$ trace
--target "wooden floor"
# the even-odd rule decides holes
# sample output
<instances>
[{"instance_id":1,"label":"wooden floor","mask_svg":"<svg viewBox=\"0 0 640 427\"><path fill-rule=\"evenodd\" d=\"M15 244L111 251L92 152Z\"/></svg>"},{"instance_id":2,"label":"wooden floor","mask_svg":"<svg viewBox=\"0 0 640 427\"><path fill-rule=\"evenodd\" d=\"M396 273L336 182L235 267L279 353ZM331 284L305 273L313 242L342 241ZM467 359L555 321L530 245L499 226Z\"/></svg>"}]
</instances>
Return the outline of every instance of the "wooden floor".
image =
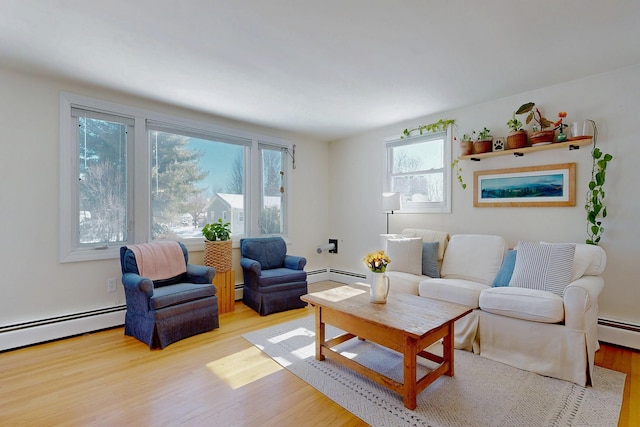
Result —
<instances>
[{"instance_id":1,"label":"wooden floor","mask_svg":"<svg viewBox=\"0 0 640 427\"><path fill-rule=\"evenodd\" d=\"M146 345L133 338L124 336L122 327L7 352L0 353L0 426L127 426L195 426L210 425L239 426L358 426L366 424L310 386L278 365L241 337L243 333L309 315L313 312L307 308L261 317L238 301L233 312L220 315L220 329L174 343L163 350L150 351ZM619 426L640 426L640 352L603 344L596 356L597 365L627 373L623 404ZM330 287L330 282L309 285L312 291Z\"/></svg>"}]
</instances>

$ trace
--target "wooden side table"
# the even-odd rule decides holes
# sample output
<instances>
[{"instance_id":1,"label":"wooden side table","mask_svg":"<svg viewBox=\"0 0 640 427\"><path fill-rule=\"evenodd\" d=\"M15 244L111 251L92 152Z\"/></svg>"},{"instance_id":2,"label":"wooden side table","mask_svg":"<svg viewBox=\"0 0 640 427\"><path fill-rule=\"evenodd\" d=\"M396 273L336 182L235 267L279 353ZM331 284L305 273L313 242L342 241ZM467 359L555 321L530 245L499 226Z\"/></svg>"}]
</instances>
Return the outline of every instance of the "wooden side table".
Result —
<instances>
[{"instance_id":1,"label":"wooden side table","mask_svg":"<svg viewBox=\"0 0 640 427\"><path fill-rule=\"evenodd\" d=\"M224 272L217 272L213 279L213 285L215 285L217 289L218 303L218 311L220 314L234 311L235 303L235 272L232 270Z\"/></svg>"}]
</instances>

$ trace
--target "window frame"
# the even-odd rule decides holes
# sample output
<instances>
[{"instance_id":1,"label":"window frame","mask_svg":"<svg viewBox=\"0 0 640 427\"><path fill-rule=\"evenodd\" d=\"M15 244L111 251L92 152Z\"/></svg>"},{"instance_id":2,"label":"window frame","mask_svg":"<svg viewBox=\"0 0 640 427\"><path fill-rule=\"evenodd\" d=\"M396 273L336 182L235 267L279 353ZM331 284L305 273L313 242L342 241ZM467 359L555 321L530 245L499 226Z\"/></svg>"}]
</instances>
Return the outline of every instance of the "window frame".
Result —
<instances>
[{"instance_id":1,"label":"window frame","mask_svg":"<svg viewBox=\"0 0 640 427\"><path fill-rule=\"evenodd\" d=\"M151 145L148 137L147 122L159 122L177 129L192 129L203 134L225 135L232 139L239 138L251 141L250 148L245 151L245 163L246 167L244 179L245 191L245 233L242 237L260 236L259 217L260 213L259 202L261 191L261 171L259 145L266 144L283 149L291 149L292 145L288 140L254 133L235 128L225 128L215 124L196 121L66 92L61 92L59 108L60 116L60 154L59 163L60 167L59 242L59 259L60 263L119 258L119 250L120 246L151 241ZM72 143L73 119L71 112L72 108L79 108L115 116L126 117L134 121L133 129L127 152L128 174L128 240L99 249L79 246L77 236L79 220L77 199L79 192L77 172L78 153ZM204 241L200 238L181 239L189 250L204 250ZM289 188L290 163L285 161L284 187ZM283 236L285 240L291 216L287 210ZM288 210L291 194L286 193L282 208ZM232 236L234 247L238 245L239 237Z\"/></svg>"},{"instance_id":2,"label":"window frame","mask_svg":"<svg viewBox=\"0 0 640 427\"><path fill-rule=\"evenodd\" d=\"M401 209L396 213L430 213L432 214L451 213L451 203L452 191L451 178L452 170L451 166L452 152L452 130L450 125L445 131L435 132L429 132L418 135L401 138L396 136L386 138L384 142L385 153L384 160L383 192L393 192L392 185L392 179L394 175L392 171L393 166L391 152L393 148L411 145L416 143L435 140L442 139L443 167L443 202L412 202L412 206L408 207L401 204Z\"/></svg>"}]
</instances>

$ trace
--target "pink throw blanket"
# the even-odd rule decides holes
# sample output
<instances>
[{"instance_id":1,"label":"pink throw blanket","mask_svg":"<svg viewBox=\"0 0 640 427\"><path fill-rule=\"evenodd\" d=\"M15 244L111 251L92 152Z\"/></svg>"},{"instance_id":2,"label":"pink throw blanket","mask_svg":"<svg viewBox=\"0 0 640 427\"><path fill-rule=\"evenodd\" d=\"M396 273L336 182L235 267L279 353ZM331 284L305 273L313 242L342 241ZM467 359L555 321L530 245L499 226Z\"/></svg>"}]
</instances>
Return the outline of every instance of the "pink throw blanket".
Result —
<instances>
[{"instance_id":1,"label":"pink throw blanket","mask_svg":"<svg viewBox=\"0 0 640 427\"><path fill-rule=\"evenodd\" d=\"M156 241L156 242L127 246L135 255L138 270L141 276L156 280L172 278L186 272L186 265L184 255L180 246L176 241Z\"/></svg>"}]
</instances>

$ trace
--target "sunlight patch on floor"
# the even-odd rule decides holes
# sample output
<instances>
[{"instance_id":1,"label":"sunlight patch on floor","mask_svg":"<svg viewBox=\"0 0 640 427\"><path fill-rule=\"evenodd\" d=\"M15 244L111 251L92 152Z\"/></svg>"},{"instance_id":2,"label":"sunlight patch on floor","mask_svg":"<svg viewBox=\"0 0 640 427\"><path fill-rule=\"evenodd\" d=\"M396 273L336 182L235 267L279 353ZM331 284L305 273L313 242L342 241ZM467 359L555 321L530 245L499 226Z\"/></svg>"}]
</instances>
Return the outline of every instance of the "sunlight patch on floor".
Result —
<instances>
[{"instance_id":1,"label":"sunlight patch on floor","mask_svg":"<svg viewBox=\"0 0 640 427\"><path fill-rule=\"evenodd\" d=\"M280 365L273 360L256 347L251 347L218 360L211 362L206 365L209 370L228 384L231 388L236 389L283 369Z\"/></svg>"}]
</instances>

